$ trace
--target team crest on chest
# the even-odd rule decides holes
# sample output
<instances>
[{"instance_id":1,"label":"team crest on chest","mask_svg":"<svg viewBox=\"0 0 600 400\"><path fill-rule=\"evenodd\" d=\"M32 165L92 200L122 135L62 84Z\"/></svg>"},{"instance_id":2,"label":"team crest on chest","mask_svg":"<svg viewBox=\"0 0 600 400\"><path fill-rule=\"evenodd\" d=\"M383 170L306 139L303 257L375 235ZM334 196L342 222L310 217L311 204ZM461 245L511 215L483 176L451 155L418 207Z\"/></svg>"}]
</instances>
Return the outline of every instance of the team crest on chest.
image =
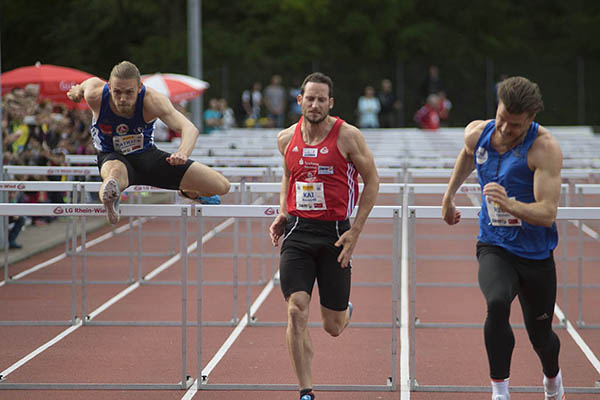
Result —
<instances>
[{"instance_id":1,"label":"team crest on chest","mask_svg":"<svg viewBox=\"0 0 600 400\"><path fill-rule=\"evenodd\" d=\"M127 124L119 124L116 129L116 133L119 134L126 134L129 130L129 128Z\"/></svg>"},{"instance_id":2,"label":"team crest on chest","mask_svg":"<svg viewBox=\"0 0 600 400\"><path fill-rule=\"evenodd\" d=\"M482 164L486 162L488 158L488 153L486 149L481 146L477 148L475 157L478 164Z\"/></svg>"},{"instance_id":3,"label":"team crest on chest","mask_svg":"<svg viewBox=\"0 0 600 400\"><path fill-rule=\"evenodd\" d=\"M323 147L318 151L322 154L328 154L329 151L327 147L325 146Z\"/></svg>"}]
</instances>

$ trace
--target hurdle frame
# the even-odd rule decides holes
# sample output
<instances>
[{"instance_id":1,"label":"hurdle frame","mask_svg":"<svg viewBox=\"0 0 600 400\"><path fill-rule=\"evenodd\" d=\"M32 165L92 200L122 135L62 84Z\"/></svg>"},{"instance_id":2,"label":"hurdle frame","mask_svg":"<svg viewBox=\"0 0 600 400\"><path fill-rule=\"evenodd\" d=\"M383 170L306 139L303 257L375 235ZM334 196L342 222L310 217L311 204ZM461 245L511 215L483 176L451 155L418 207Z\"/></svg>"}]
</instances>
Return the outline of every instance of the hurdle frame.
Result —
<instances>
[{"instance_id":1,"label":"hurdle frame","mask_svg":"<svg viewBox=\"0 0 600 400\"><path fill-rule=\"evenodd\" d=\"M397 326L399 310L399 299L400 275L399 270L401 254L401 241L402 207L392 206L381 206L373 208L369 218L392 218L394 222L394 233L395 237L393 251L393 278L394 282L392 286L392 322L388 324L370 323L361 324L350 322L350 326L359 327L384 327L391 328L392 332L391 354L392 360L391 372L383 384L359 384L355 385L343 384L321 384L313 385L314 390L327 391L356 391L360 392L393 391L397 390L397 382L396 378L398 365L397 355L398 339L398 331ZM293 391L297 390L297 384L271 384L209 383L210 373L203 368L202 340L204 323L202 309L203 297L202 284L197 287L198 337L197 374L196 389L201 390L244 390ZM226 205L216 206L195 205L195 216L199 221L197 225L199 230L198 236L202 236L202 218L207 217L262 218L272 218L279 212L279 206L250 205L244 207L244 213L235 213L241 206L230 206ZM242 319L248 327L255 326L280 326L280 322L268 323L256 323L251 325L246 322L254 317L249 309ZM202 246L197 246L197 253L198 282L201 282L202 270ZM273 285L274 277L266 285Z\"/></svg>"},{"instance_id":2,"label":"hurdle frame","mask_svg":"<svg viewBox=\"0 0 600 400\"><path fill-rule=\"evenodd\" d=\"M410 279L409 290L411 322L410 331L410 390L417 392L491 392L491 386L443 385L431 385L418 383L415 373L416 345L416 327L428 327L432 325L419 324L416 315L416 247L415 239L417 219L440 219L441 213L441 206L408 206L408 215L407 221L409 225ZM559 207L558 211L557 220L566 220L595 219L600 220L600 208L588 207ZM600 387L595 381L594 386L586 387L564 387L566 393L600 393ZM479 207L456 207L461 213L461 219L478 219ZM511 386L511 392L543 392L543 386ZM434 324L435 327L457 328L468 327L480 327L480 324L442 324ZM567 328L571 326L566 318L560 322Z\"/></svg>"},{"instance_id":3,"label":"hurdle frame","mask_svg":"<svg viewBox=\"0 0 600 400\"><path fill-rule=\"evenodd\" d=\"M12 383L6 382L7 376L0 376L0 390L68 390L72 389L89 390L160 390L179 389L186 390L192 386L193 379L187 372L187 328L192 325L187 320L187 256L182 256L181 261L182 274L181 285L181 304L182 318L180 322L167 325L181 328L181 381L175 384L161 383L156 384L150 383L126 383L122 384L104 383ZM0 215L31 215L35 216L56 215L59 207L59 214L82 218L84 220L91 215L105 217L106 213L103 205L74 203L66 204L6 204L0 211ZM187 255L187 222L191 212L191 205L122 205L120 211L122 216L141 216L178 217L180 225L180 250L181 254ZM87 315L85 305L85 262L82 271L82 317L68 329L76 329L85 325L121 326L121 324L111 321L102 321L102 323L95 323L91 320L105 310L100 308ZM137 325L148 326L165 326L165 324L155 323L142 324ZM124 290L129 290L140 283L133 283ZM85 243L85 229L82 229L82 242ZM82 245L82 257L86 256L84 244Z\"/></svg>"}]
</instances>

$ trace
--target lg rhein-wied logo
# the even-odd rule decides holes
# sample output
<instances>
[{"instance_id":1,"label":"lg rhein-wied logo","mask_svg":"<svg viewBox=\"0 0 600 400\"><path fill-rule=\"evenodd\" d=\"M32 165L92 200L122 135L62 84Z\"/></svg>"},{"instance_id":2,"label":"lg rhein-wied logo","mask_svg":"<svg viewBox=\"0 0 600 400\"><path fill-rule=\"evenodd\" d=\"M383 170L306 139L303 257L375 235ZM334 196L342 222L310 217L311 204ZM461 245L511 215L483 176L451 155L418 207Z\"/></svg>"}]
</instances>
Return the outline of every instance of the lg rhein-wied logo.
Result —
<instances>
[{"instance_id":1,"label":"lg rhein-wied logo","mask_svg":"<svg viewBox=\"0 0 600 400\"><path fill-rule=\"evenodd\" d=\"M9 183L5 183L1 185L0 184L0 188L4 189L8 189L21 190L25 189L26 185L23 183L14 183L16 184Z\"/></svg>"},{"instance_id":2,"label":"lg rhein-wied logo","mask_svg":"<svg viewBox=\"0 0 600 400\"><path fill-rule=\"evenodd\" d=\"M64 175L62 174L69 175L90 175L90 172L91 173L89 169L81 169L68 167L64 168L48 168L46 172L47 175Z\"/></svg>"},{"instance_id":3,"label":"lg rhein-wied logo","mask_svg":"<svg viewBox=\"0 0 600 400\"><path fill-rule=\"evenodd\" d=\"M53 215L101 215L105 213L105 209L103 206L93 207L72 207L58 206L53 209Z\"/></svg>"}]
</instances>

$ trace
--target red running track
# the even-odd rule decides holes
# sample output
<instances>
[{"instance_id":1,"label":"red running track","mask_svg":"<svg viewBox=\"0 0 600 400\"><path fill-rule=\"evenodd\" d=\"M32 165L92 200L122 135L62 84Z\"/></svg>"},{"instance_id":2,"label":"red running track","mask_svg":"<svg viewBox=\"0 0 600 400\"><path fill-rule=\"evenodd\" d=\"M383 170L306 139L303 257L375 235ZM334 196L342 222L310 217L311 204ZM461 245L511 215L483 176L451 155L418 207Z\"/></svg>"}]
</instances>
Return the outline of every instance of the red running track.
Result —
<instances>
[{"instance_id":1,"label":"red running track","mask_svg":"<svg viewBox=\"0 0 600 400\"><path fill-rule=\"evenodd\" d=\"M179 327L105 326L92 325L80 327L11 372L2 383L150 383L175 384L181 381L181 331ZM479 288L468 286L476 281L476 263L474 257L476 226L466 221L457 227L448 227L440 221L419 221L416 238L417 258L417 283L450 282L469 284L462 288L418 286L416 293L416 316L422 322L481 323L486 315ZM397 360L391 358L391 328L356 327L351 325L339 338L330 338L320 327L311 328L315 353L313 369L314 384L359 385L384 385L392 370L392 363L397 361L396 380L400 381L400 352L407 344L399 341ZM414 375L420 385L453 385L488 386L487 362L480 328L417 328L415 340L416 359ZM247 326L210 372L209 384L295 384L295 379L289 361L283 326ZM372 219L367 225L355 252L352 297L355 308L352 323L390 323L392 316L392 223ZM297 399L297 391L249 391L201 390L192 397L189 390L29 390L0 390L0 399L230 399L242 396L246 399ZM67 285L11 284L0 287L0 320L69 320L71 315L71 287ZM179 286L145 284L138 287L93 318L94 322L127 321L181 321L181 291ZM0 370L5 370L65 330L69 326L0 326ZM561 365L566 386L591 387L600 376L567 329L556 329L562 343ZM233 276L234 258L223 253L233 253L233 226L229 226L218 236L206 243L203 276L205 282L230 281ZM246 311L246 286L240 286L236 307L231 286L206 285L204 289L203 317L204 321L230 321L235 308L240 319ZM318 399L489 399L489 393L422 392L403 393L397 391L359 392L318 391ZM511 386L539 386L541 381L539 362L528 342L524 329L516 328L515 333L517 343L513 359ZM86 261L86 280L128 280L129 256L89 256ZM166 253L172 249L166 233L177 234L166 220L155 219L143 224L143 253ZM286 321L285 303L276 284L255 313L256 321ZM234 330L234 326L203 327L202 345L204 365L212 358ZM129 286L125 284L92 284L87 287L86 310L88 314ZM250 264L252 281L260 280L262 272L261 258L245 258L248 242L241 236L239 243L238 273L240 282L247 279L246 269ZM72 260L68 258L22 278L40 280L71 279ZM253 253L275 254L275 260L266 257L264 274L267 281L277 261L275 252L257 237L266 227L255 221L252 225L251 249ZM568 225L566 283L576 284L576 227ZM589 323L600 323L598 289L585 289L583 319ZM90 248L95 252L130 251L130 239L120 234ZM600 329L575 329L596 358L600 352ZM187 373L196 377L196 327L189 327L187 336L188 352ZM10 267L13 276L61 252L57 248ZM181 278L181 262L176 262L150 281L175 281ZM143 275L148 274L173 256L142 257ZM575 322L577 314L575 288L568 288L567 312L570 322ZM196 322L196 287L189 286L187 319ZM584 269L585 282L600 282L600 269L597 262ZM598 242L586 242L585 251L589 257L600 254ZM542 393L512 393L512 399L542 399ZM569 400L598 399L599 394L568 394ZM196 280L196 264L193 256L189 258L188 279ZM318 301L315 297L311 309L311 322L319 323ZM251 303L263 289L263 284L251 286ZM520 310L516 301L512 317L514 324L521 321ZM77 290L77 315L81 315L81 290ZM247 225L243 222L238 225L239 233L246 233ZM189 222L190 236L197 230L195 222ZM560 290L558 303L562 310L564 292ZM132 251L137 251L137 243L134 239ZM208 225L215 226L220 221L211 221ZM560 245L555 256L561 258ZM429 201L425 196L420 205ZM374 287L373 282L385 283Z\"/></svg>"}]
</instances>

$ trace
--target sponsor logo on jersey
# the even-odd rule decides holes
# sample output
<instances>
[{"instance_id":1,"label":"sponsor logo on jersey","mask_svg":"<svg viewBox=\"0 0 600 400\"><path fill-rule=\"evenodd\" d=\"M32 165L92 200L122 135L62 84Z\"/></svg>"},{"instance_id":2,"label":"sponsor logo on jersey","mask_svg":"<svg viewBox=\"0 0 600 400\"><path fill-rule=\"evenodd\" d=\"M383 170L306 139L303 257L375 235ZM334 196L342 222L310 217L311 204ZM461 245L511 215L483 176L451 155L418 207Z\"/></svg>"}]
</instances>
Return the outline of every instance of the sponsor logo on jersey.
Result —
<instances>
[{"instance_id":1,"label":"sponsor logo on jersey","mask_svg":"<svg viewBox=\"0 0 600 400\"><path fill-rule=\"evenodd\" d=\"M295 146L292 150L292 152L298 152L299 150L297 146Z\"/></svg>"},{"instance_id":2,"label":"sponsor logo on jersey","mask_svg":"<svg viewBox=\"0 0 600 400\"><path fill-rule=\"evenodd\" d=\"M111 125L103 124L99 124L98 126L100 130L103 134L112 134L112 127Z\"/></svg>"},{"instance_id":3,"label":"sponsor logo on jersey","mask_svg":"<svg viewBox=\"0 0 600 400\"><path fill-rule=\"evenodd\" d=\"M312 158L316 158L317 156L318 149L316 148L304 148L303 151L303 157Z\"/></svg>"},{"instance_id":4,"label":"sponsor logo on jersey","mask_svg":"<svg viewBox=\"0 0 600 400\"><path fill-rule=\"evenodd\" d=\"M327 146L323 147L318 151L322 154L327 154L329 151L327 147L325 147Z\"/></svg>"},{"instance_id":5,"label":"sponsor logo on jersey","mask_svg":"<svg viewBox=\"0 0 600 400\"><path fill-rule=\"evenodd\" d=\"M334 167L332 166L319 166L318 169L318 174L323 175L330 175L334 174Z\"/></svg>"}]
</instances>

